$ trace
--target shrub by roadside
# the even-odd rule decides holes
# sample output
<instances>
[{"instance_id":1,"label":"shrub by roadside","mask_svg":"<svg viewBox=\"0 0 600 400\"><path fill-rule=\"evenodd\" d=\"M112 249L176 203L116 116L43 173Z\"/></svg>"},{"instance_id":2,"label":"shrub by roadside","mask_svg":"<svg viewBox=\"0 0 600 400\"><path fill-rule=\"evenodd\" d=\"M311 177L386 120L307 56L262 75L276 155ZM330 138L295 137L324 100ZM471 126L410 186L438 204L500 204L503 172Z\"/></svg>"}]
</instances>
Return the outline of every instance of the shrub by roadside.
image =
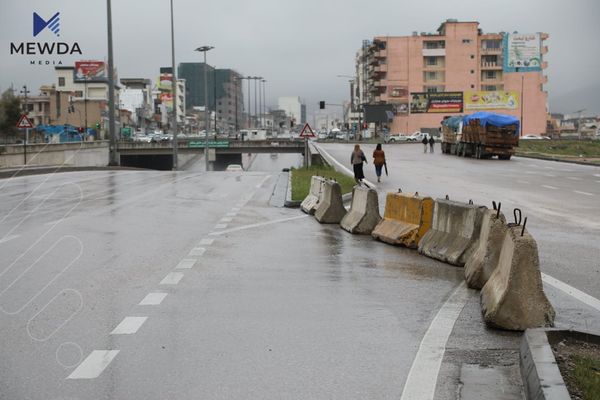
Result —
<instances>
[{"instance_id":1,"label":"shrub by roadside","mask_svg":"<svg viewBox=\"0 0 600 400\"><path fill-rule=\"evenodd\" d=\"M338 172L333 167L327 166L315 166L317 165L306 168L291 169L292 200L297 201L303 200L308 194L310 189L311 177L314 175L322 176L335 179L341 186L342 192L343 194L350 193L355 183L353 178Z\"/></svg>"}]
</instances>

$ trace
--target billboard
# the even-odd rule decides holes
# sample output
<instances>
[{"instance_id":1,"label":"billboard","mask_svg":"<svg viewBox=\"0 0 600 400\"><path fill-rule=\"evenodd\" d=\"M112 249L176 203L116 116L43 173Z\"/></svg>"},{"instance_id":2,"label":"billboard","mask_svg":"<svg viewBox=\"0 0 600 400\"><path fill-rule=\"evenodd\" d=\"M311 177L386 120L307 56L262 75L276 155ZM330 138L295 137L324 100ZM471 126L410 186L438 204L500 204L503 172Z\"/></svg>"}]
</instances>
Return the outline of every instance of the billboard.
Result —
<instances>
[{"instance_id":1,"label":"billboard","mask_svg":"<svg viewBox=\"0 0 600 400\"><path fill-rule=\"evenodd\" d=\"M410 109L410 113L461 113L463 110L463 92L416 92L411 94Z\"/></svg>"},{"instance_id":2,"label":"billboard","mask_svg":"<svg viewBox=\"0 0 600 400\"><path fill-rule=\"evenodd\" d=\"M158 89L162 91L171 91L172 85L173 75L170 73L161 73L158 80Z\"/></svg>"},{"instance_id":3,"label":"billboard","mask_svg":"<svg viewBox=\"0 0 600 400\"><path fill-rule=\"evenodd\" d=\"M388 86L388 94L390 98L395 99L400 99L402 98L407 99L408 97L408 87L406 86L399 86L395 85L397 86Z\"/></svg>"},{"instance_id":4,"label":"billboard","mask_svg":"<svg viewBox=\"0 0 600 400\"><path fill-rule=\"evenodd\" d=\"M173 108L173 97L171 93L161 93L160 96L160 101L166 108L168 112L172 112Z\"/></svg>"},{"instance_id":5,"label":"billboard","mask_svg":"<svg viewBox=\"0 0 600 400\"><path fill-rule=\"evenodd\" d=\"M83 82L108 82L107 69L105 63L102 61L76 61L74 71L74 82L82 83Z\"/></svg>"},{"instance_id":6,"label":"billboard","mask_svg":"<svg viewBox=\"0 0 600 400\"><path fill-rule=\"evenodd\" d=\"M541 40L539 32L534 34L504 34L503 39L503 71L508 72L518 72L541 71Z\"/></svg>"},{"instance_id":7,"label":"billboard","mask_svg":"<svg viewBox=\"0 0 600 400\"><path fill-rule=\"evenodd\" d=\"M513 110L519 108L519 93L516 91L465 91L464 96L464 106L465 110L481 110L504 109Z\"/></svg>"}]
</instances>

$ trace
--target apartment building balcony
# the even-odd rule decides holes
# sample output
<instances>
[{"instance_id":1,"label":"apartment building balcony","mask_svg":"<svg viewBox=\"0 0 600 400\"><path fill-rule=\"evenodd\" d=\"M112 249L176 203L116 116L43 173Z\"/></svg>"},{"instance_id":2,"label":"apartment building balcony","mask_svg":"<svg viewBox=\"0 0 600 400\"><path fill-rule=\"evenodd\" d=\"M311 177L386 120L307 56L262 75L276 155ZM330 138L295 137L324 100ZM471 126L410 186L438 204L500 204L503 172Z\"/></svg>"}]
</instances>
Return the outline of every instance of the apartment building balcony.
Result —
<instances>
[{"instance_id":1,"label":"apartment building balcony","mask_svg":"<svg viewBox=\"0 0 600 400\"><path fill-rule=\"evenodd\" d=\"M490 78L482 77L481 81L481 85L496 85L503 84L503 80L502 76L497 76L494 78Z\"/></svg>"},{"instance_id":2,"label":"apartment building balcony","mask_svg":"<svg viewBox=\"0 0 600 400\"><path fill-rule=\"evenodd\" d=\"M499 62L482 62L481 65L481 69L484 70L502 70L502 64Z\"/></svg>"},{"instance_id":3,"label":"apartment building balcony","mask_svg":"<svg viewBox=\"0 0 600 400\"><path fill-rule=\"evenodd\" d=\"M485 54L483 55L490 54L501 54L503 50L502 47L491 47L483 48L482 46L481 50L481 54Z\"/></svg>"},{"instance_id":4,"label":"apartment building balcony","mask_svg":"<svg viewBox=\"0 0 600 400\"><path fill-rule=\"evenodd\" d=\"M437 65L424 65L423 67L423 71L427 72L428 71L444 71L445 69L445 64L439 64Z\"/></svg>"},{"instance_id":5,"label":"apartment building balcony","mask_svg":"<svg viewBox=\"0 0 600 400\"><path fill-rule=\"evenodd\" d=\"M422 55L425 57L433 57L444 56L446 55L445 50L445 48L423 48L422 51Z\"/></svg>"},{"instance_id":6,"label":"apartment building balcony","mask_svg":"<svg viewBox=\"0 0 600 400\"><path fill-rule=\"evenodd\" d=\"M385 50L380 50L373 52L373 56L377 59L385 59L387 56L387 50L383 49Z\"/></svg>"},{"instance_id":7,"label":"apartment building balcony","mask_svg":"<svg viewBox=\"0 0 600 400\"><path fill-rule=\"evenodd\" d=\"M379 73L387 73L388 69L388 65L386 64L380 64L376 66L374 66L374 72Z\"/></svg>"}]
</instances>

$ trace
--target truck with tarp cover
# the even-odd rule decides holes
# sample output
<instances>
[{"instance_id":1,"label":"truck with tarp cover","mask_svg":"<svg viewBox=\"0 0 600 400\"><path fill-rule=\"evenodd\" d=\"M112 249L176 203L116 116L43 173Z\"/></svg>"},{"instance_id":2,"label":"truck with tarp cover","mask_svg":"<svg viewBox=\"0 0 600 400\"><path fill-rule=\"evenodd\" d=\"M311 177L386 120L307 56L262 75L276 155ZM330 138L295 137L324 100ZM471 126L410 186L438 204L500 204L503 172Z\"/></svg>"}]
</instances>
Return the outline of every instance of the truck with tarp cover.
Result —
<instances>
[{"instance_id":1,"label":"truck with tarp cover","mask_svg":"<svg viewBox=\"0 0 600 400\"><path fill-rule=\"evenodd\" d=\"M460 122L448 117L445 130L449 132L454 129L455 135L448 135L448 142L442 144L442 148L445 152L465 157L474 157L480 159L487 159L497 156L502 160L509 160L514 153L514 149L518 146L519 140L520 123L518 118L508 115L485 112L478 112L471 115L463 116ZM441 128L444 132L444 122Z\"/></svg>"},{"instance_id":2,"label":"truck with tarp cover","mask_svg":"<svg viewBox=\"0 0 600 400\"><path fill-rule=\"evenodd\" d=\"M459 116L454 116L445 118L442 122L441 131L441 144L442 152L448 154L456 154L456 148L459 138L460 140L462 129L462 123L463 115Z\"/></svg>"}]
</instances>

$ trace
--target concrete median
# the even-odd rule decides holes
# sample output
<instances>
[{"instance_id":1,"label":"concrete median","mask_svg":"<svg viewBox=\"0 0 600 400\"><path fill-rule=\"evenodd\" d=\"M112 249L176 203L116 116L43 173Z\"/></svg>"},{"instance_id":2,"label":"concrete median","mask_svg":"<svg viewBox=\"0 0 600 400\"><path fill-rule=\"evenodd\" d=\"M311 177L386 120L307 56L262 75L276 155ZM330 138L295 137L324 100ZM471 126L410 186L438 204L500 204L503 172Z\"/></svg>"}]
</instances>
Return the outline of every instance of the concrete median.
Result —
<instances>
[{"instance_id":1,"label":"concrete median","mask_svg":"<svg viewBox=\"0 0 600 400\"><path fill-rule=\"evenodd\" d=\"M343 218L340 224L343 229L351 233L364 234L370 234L381 219L379 212L378 193L373 189L357 185L353 188L351 205L350 210Z\"/></svg>"},{"instance_id":2,"label":"concrete median","mask_svg":"<svg viewBox=\"0 0 600 400\"><path fill-rule=\"evenodd\" d=\"M309 193L306 198L302 201L301 206L301 210L306 213L313 216L316 210L319 200L322 193L322 189L325 178L318 176L311 176L311 183Z\"/></svg>"},{"instance_id":3,"label":"concrete median","mask_svg":"<svg viewBox=\"0 0 600 400\"><path fill-rule=\"evenodd\" d=\"M341 189L341 186L333 180L325 180L323 184L322 194L314 214L316 219L321 223L332 223L339 224L344 216L346 215L346 210L343 204Z\"/></svg>"},{"instance_id":4,"label":"concrete median","mask_svg":"<svg viewBox=\"0 0 600 400\"><path fill-rule=\"evenodd\" d=\"M477 247L483 214L487 207L447 200L437 199L434 205L432 226L419 243L419 253L457 266L463 266L473 253Z\"/></svg>"},{"instance_id":5,"label":"concrete median","mask_svg":"<svg viewBox=\"0 0 600 400\"><path fill-rule=\"evenodd\" d=\"M481 302L482 312L485 322L492 326L510 330L524 330L529 328L553 326L555 313L543 290L542 280L540 271L537 245L533 237L525 230L521 237L522 226L508 227L503 243L497 267L481 291Z\"/></svg>"},{"instance_id":6,"label":"concrete median","mask_svg":"<svg viewBox=\"0 0 600 400\"><path fill-rule=\"evenodd\" d=\"M431 226L433 207L433 202L432 198L419 196L418 193L388 193L386 199L385 211L383 220L376 226L372 233L373 237L384 242L396 245L401 245L412 248L416 248L419 243Z\"/></svg>"},{"instance_id":7,"label":"concrete median","mask_svg":"<svg viewBox=\"0 0 600 400\"><path fill-rule=\"evenodd\" d=\"M474 253L467 261L465 265L465 279L468 287L475 289L481 289L486 283L497 266L504 238L508 229L504 215L498 211L489 209L483 213L481 228L477 247Z\"/></svg>"}]
</instances>

